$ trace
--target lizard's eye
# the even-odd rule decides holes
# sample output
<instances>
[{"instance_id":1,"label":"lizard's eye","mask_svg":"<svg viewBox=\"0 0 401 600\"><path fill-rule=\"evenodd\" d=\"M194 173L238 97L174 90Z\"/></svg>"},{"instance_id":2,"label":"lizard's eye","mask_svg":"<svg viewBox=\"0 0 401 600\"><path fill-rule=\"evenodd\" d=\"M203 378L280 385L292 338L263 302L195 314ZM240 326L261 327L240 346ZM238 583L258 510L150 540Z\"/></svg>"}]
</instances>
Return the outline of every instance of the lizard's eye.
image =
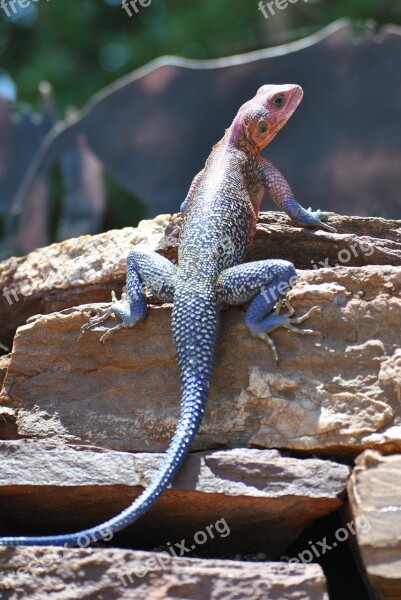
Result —
<instances>
[{"instance_id":1,"label":"lizard's eye","mask_svg":"<svg viewBox=\"0 0 401 600\"><path fill-rule=\"evenodd\" d=\"M284 101L284 96L282 95L278 95L280 96L276 96L273 100L273 104L278 107L281 107L283 105Z\"/></svg>"},{"instance_id":2,"label":"lizard's eye","mask_svg":"<svg viewBox=\"0 0 401 600\"><path fill-rule=\"evenodd\" d=\"M260 134L262 134L268 131L268 124L266 121L262 120L261 120L258 125L258 130Z\"/></svg>"}]
</instances>

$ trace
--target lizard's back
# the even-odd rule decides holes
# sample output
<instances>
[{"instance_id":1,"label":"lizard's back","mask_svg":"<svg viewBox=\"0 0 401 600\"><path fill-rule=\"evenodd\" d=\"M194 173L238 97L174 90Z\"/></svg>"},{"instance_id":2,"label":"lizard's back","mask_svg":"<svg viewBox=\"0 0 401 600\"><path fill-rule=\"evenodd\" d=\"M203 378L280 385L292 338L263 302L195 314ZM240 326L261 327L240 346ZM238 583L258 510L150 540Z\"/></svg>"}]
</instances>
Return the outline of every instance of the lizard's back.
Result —
<instances>
[{"instance_id":1,"label":"lizard's back","mask_svg":"<svg viewBox=\"0 0 401 600\"><path fill-rule=\"evenodd\" d=\"M257 173L257 165L241 150L230 147L224 137L214 148L206 164L205 172L189 205L184 220L180 241L177 289L196 284L197 289L203 284L207 286L215 283L217 277L225 269L243 261L244 256L256 227L257 215L250 190L258 188Z\"/></svg>"}]
</instances>

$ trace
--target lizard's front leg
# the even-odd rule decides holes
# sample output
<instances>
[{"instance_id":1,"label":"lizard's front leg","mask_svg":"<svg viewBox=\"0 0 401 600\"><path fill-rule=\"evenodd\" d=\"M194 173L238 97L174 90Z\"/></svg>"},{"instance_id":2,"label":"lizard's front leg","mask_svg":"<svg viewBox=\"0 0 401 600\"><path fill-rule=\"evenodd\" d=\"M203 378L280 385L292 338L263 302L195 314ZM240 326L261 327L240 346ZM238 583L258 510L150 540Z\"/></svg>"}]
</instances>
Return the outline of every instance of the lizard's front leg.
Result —
<instances>
[{"instance_id":1,"label":"lizard's front leg","mask_svg":"<svg viewBox=\"0 0 401 600\"><path fill-rule=\"evenodd\" d=\"M304 334L322 335L318 332L294 327L307 319L318 307L314 306L305 314L297 318L293 318L294 311L285 296L297 278L294 266L288 261L277 259L272 259L243 264L227 269L220 274L217 284L218 298L221 303L236 306L251 301L244 318L245 323L252 335L256 336L268 342L273 352L276 362L279 362L275 344L268 334L279 327L284 327L293 332ZM281 307L284 303L289 311L286 315L280 314Z\"/></svg>"},{"instance_id":2,"label":"lizard's front leg","mask_svg":"<svg viewBox=\"0 0 401 600\"><path fill-rule=\"evenodd\" d=\"M97 316L91 318L86 324L81 327L82 332L94 327L108 319L112 315L116 316L122 321L114 327L106 331L99 340L103 343L112 333L122 328L129 328L145 318L147 312L146 291L163 301L173 302L175 281L177 269L175 265L165 258L154 252L142 250L132 250L127 258L126 292L123 292L121 299L117 301L116 294L112 291L112 304L106 309L97 309Z\"/></svg>"},{"instance_id":3,"label":"lizard's front leg","mask_svg":"<svg viewBox=\"0 0 401 600\"><path fill-rule=\"evenodd\" d=\"M293 221L300 225L307 226L317 226L332 232L336 232L336 229L321 220L327 213L319 210L313 211L309 208L308 210L304 209L296 200L289 184L279 170L269 161L261 157L260 162L262 172L263 182L270 195L276 204L290 216Z\"/></svg>"}]
</instances>

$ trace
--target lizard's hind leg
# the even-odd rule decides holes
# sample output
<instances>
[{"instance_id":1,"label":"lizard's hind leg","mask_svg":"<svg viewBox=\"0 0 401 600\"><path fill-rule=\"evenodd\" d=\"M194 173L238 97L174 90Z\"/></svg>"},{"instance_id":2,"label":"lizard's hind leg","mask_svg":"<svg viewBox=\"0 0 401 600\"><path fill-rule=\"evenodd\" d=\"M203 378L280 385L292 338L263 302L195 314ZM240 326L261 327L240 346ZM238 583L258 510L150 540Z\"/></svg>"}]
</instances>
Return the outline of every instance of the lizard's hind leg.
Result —
<instances>
[{"instance_id":1,"label":"lizard's hind leg","mask_svg":"<svg viewBox=\"0 0 401 600\"><path fill-rule=\"evenodd\" d=\"M307 329L302 329L295 327L307 319L318 307L313 307L305 314L297 318L293 317L294 311L285 295L296 281L296 272L293 264L285 260L273 259L242 264L227 269L220 274L217 284L219 301L232 306L237 306L249 301L251 302L245 314L245 323L252 335L256 336L269 343L276 361L278 362L277 350L273 341L268 334L279 327L284 327L294 332L304 334L320 335L320 333ZM279 313L284 303L289 312L284 315Z\"/></svg>"},{"instance_id":2,"label":"lizard's hind leg","mask_svg":"<svg viewBox=\"0 0 401 600\"><path fill-rule=\"evenodd\" d=\"M173 300L176 275L177 269L175 265L165 258L154 252L143 250L132 250L127 258L126 292L122 293L121 299L117 301L116 294L112 291L112 304L106 309L97 309L97 316L92 317L86 324L81 327L82 332L92 328L103 322L113 315L117 316L122 321L106 331L100 339L102 343L113 333L122 328L129 328L145 318L147 312L146 291L163 301L171 302Z\"/></svg>"}]
</instances>

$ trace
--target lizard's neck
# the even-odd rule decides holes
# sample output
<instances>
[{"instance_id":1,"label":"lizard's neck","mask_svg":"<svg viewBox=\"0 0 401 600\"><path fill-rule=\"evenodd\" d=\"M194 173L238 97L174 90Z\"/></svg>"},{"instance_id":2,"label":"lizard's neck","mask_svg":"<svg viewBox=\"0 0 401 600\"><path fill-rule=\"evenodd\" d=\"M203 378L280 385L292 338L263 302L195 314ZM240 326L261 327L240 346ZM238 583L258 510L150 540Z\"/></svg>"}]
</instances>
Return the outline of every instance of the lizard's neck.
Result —
<instances>
[{"instance_id":1,"label":"lizard's neck","mask_svg":"<svg viewBox=\"0 0 401 600\"><path fill-rule=\"evenodd\" d=\"M237 114L231 126L227 129L223 139L228 148L236 148L244 152L249 155L256 155L259 153L259 149L253 142L249 135L243 119L243 115Z\"/></svg>"}]
</instances>

